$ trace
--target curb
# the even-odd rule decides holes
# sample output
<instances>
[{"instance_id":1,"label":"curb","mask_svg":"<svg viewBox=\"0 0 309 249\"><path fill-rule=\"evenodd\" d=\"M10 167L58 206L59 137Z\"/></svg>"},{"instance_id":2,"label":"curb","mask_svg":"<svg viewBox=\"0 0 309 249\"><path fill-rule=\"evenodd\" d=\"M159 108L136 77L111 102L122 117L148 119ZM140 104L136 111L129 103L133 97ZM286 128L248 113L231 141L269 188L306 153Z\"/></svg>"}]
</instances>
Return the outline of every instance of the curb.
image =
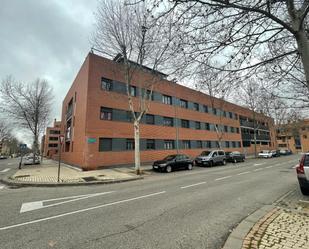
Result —
<instances>
[{"instance_id":1,"label":"curb","mask_svg":"<svg viewBox=\"0 0 309 249\"><path fill-rule=\"evenodd\" d=\"M21 182L12 180L10 177L5 177L2 179L0 179L0 182L4 184L9 186L20 187L54 187L73 186L93 185L104 184L109 184L125 182L126 182L145 179L144 178L143 176L139 176L137 177L125 178L121 179L111 180L100 181L84 182L61 183L54 183L34 182Z\"/></svg>"},{"instance_id":2,"label":"curb","mask_svg":"<svg viewBox=\"0 0 309 249\"><path fill-rule=\"evenodd\" d=\"M221 249L241 249L243 245L244 239L245 239L247 235L255 224L268 213L272 210L276 209L277 208L273 205L266 205L261 208L257 210L240 222L237 226L232 232L229 236L224 245Z\"/></svg>"}]
</instances>

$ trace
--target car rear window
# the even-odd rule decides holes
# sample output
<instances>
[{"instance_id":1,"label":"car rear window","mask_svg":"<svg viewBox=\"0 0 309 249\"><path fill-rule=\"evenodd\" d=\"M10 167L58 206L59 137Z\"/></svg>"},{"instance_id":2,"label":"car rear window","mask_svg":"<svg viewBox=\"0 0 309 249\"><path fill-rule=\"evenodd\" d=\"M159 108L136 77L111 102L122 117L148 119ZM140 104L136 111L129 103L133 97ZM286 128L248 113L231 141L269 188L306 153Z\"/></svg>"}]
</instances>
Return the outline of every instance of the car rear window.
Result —
<instances>
[{"instance_id":1,"label":"car rear window","mask_svg":"<svg viewBox=\"0 0 309 249\"><path fill-rule=\"evenodd\" d=\"M219 151L218 154L220 155L224 155L224 152L223 151Z\"/></svg>"}]
</instances>

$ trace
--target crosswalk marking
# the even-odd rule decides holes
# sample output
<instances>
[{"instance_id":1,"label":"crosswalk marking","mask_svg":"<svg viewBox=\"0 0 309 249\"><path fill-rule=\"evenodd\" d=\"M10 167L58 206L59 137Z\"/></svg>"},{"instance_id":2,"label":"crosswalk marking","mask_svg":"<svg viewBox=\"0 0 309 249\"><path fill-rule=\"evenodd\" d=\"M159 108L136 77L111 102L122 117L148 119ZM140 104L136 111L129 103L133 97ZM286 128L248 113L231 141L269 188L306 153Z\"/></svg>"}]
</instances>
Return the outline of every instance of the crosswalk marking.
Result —
<instances>
[{"instance_id":1,"label":"crosswalk marking","mask_svg":"<svg viewBox=\"0 0 309 249\"><path fill-rule=\"evenodd\" d=\"M10 169L11 168L6 168L7 169L3 169L1 172L0 170L0 173L4 173L9 171Z\"/></svg>"}]
</instances>

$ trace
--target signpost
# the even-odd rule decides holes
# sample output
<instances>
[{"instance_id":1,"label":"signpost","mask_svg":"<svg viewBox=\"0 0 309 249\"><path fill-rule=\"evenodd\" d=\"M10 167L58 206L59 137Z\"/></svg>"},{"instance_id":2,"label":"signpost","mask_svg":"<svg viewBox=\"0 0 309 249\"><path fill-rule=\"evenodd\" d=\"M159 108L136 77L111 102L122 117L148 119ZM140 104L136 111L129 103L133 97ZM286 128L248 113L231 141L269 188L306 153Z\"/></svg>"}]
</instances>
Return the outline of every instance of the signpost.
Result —
<instances>
[{"instance_id":1,"label":"signpost","mask_svg":"<svg viewBox=\"0 0 309 249\"><path fill-rule=\"evenodd\" d=\"M27 150L27 144L19 144L20 151L21 155L21 158L19 164L19 169L21 169L23 156L24 153L23 153L26 148Z\"/></svg>"},{"instance_id":2,"label":"signpost","mask_svg":"<svg viewBox=\"0 0 309 249\"><path fill-rule=\"evenodd\" d=\"M58 153L59 151L59 158L58 156L59 161L58 162L58 177L57 182L60 182L60 171L61 155L62 146L64 139L64 135L60 135L59 138L59 148Z\"/></svg>"}]
</instances>

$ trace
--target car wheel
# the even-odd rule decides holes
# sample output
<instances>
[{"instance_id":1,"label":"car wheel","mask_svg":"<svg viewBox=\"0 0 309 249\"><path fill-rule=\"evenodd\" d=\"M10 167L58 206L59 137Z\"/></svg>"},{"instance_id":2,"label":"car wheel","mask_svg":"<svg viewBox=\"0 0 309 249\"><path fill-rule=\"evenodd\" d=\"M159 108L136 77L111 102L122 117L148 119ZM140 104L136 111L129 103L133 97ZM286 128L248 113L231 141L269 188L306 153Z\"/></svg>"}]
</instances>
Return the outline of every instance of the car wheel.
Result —
<instances>
[{"instance_id":1,"label":"car wheel","mask_svg":"<svg viewBox=\"0 0 309 249\"><path fill-rule=\"evenodd\" d=\"M235 157L233 160L233 163L237 163L237 161Z\"/></svg>"},{"instance_id":2,"label":"car wheel","mask_svg":"<svg viewBox=\"0 0 309 249\"><path fill-rule=\"evenodd\" d=\"M222 163L224 165L226 165L226 160L223 160Z\"/></svg>"},{"instance_id":3,"label":"car wheel","mask_svg":"<svg viewBox=\"0 0 309 249\"><path fill-rule=\"evenodd\" d=\"M242 162L245 162L245 158L244 159L243 157Z\"/></svg>"},{"instance_id":4,"label":"car wheel","mask_svg":"<svg viewBox=\"0 0 309 249\"><path fill-rule=\"evenodd\" d=\"M169 173L172 171L172 168L169 164L168 166L166 166L165 170L168 174Z\"/></svg>"},{"instance_id":5,"label":"car wheel","mask_svg":"<svg viewBox=\"0 0 309 249\"><path fill-rule=\"evenodd\" d=\"M309 195L309 189L308 188L300 187L300 189L303 195Z\"/></svg>"},{"instance_id":6,"label":"car wheel","mask_svg":"<svg viewBox=\"0 0 309 249\"><path fill-rule=\"evenodd\" d=\"M188 170L192 170L193 168L193 166L190 162L187 167Z\"/></svg>"}]
</instances>

